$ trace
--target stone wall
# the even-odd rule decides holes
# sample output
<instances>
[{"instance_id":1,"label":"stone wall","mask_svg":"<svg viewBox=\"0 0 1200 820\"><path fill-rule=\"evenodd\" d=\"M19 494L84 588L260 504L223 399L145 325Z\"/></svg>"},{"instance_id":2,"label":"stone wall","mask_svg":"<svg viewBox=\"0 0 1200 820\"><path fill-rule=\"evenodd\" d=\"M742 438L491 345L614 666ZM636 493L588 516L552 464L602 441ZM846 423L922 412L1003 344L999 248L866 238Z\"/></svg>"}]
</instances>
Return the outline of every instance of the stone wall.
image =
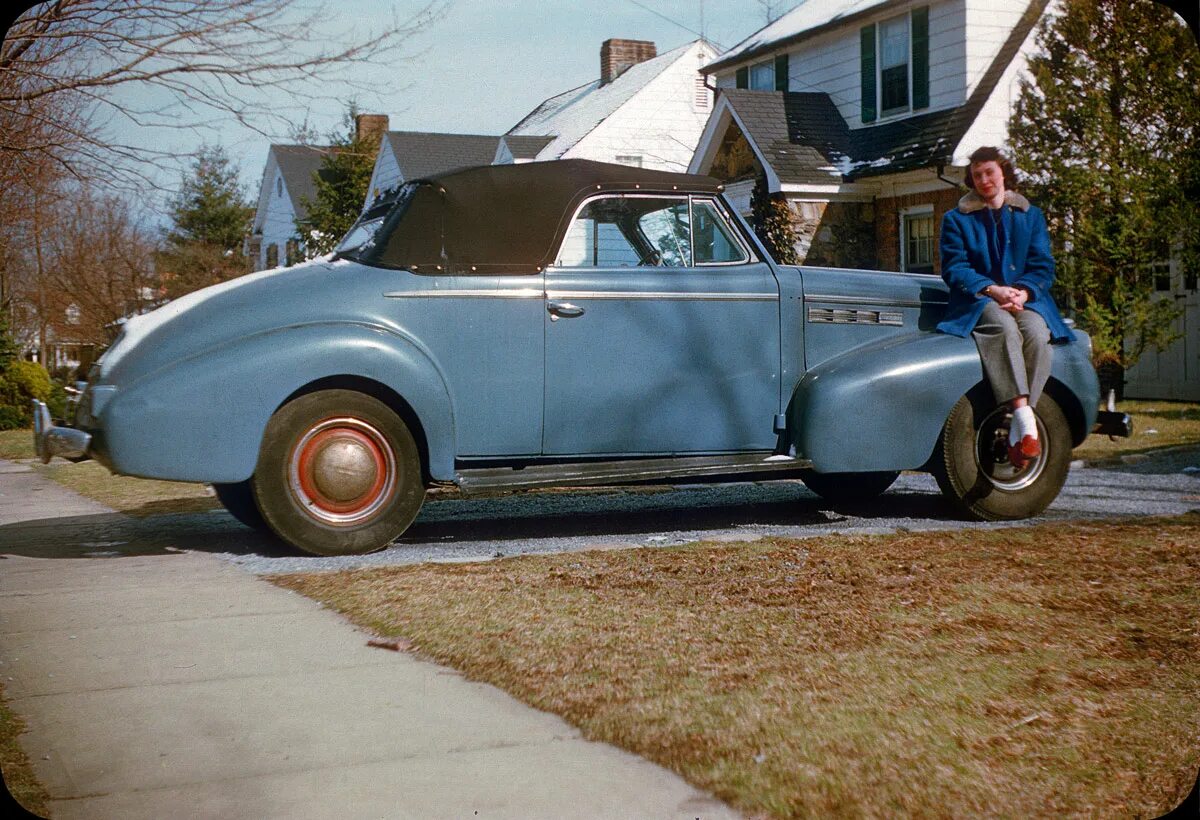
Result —
<instances>
[{"instance_id":1,"label":"stone wall","mask_svg":"<svg viewBox=\"0 0 1200 820\"><path fill-rule=\"evenodd\" d=\"M875 266L874 206L870 203L802 201L793 200L788 203L792 213L792 223L797 235L796 248L801 264L848 268L871 268Z\"/></svg>"}]
</instances>

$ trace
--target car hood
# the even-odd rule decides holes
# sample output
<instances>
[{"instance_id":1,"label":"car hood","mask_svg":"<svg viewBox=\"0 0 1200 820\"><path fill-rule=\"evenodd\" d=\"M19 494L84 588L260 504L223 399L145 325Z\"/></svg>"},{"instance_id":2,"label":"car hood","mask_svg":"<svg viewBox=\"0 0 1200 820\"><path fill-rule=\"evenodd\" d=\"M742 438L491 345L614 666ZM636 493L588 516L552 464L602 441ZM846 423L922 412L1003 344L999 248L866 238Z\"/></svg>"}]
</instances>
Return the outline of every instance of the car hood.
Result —
<instances>
[{"instance_id":1,"label":"car hood","mask_svg":"<svg viewBox=\"0 0 1200 820\"><path fill-rule=\"evenodd\" d=\"M93 381L110 384L126 383L145 376L174 361L204 352L233 339L301 322L321 320L325 306L343 301L348 278L352 282L360 277L346 276L363 268L355 263L324 257L292 267L271 269L250 274L187 294L149 313L133 317L126 321L117 339L98 362L99 374L93 373Z\"/></svg>"}]
</instances>

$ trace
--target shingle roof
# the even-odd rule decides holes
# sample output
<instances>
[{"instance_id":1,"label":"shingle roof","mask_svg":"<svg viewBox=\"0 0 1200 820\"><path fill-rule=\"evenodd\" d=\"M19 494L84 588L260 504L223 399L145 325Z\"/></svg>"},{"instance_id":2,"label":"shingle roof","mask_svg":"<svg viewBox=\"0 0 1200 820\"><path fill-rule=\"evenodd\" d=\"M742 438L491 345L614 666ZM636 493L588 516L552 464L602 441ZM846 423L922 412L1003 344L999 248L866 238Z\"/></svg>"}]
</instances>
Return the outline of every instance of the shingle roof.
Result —
<instances>
[{"instance_id":1,"label":"shingle roof","mask_svg":"<svg viewBox=\"0 0 1200 820\"><path fill-rule=\"evenodd\" d=\"M302 203L302 198L315 199L316 193L313 175L320 167L323 157L330 150L328 146L288 145L276 144L271 147L288 192L289 198L298 219L304 219L307 213Z\"/></svg>"},{"instance_id":2,"label":"shingle roof","mask_svg":"<svg viewBox=\"0 0 1200 820\"><path fill-rule=\"evenodd\" d=\"M555 139L555 135L526 135L506 134L503 139L514 159L533 159L551 142Z\"/></svg>"},{"instance_id":3,"label":"shingle roof","mask_svg":"<svg viewBox=\"0 0 1200 820\"><path fill-rule=\"evenodd\" d=\"M722 93L783 183L806 184L846 181L950 163L954 152L1048 4L1048 0L1033 0L1009 35L968 100L959 106L851 131L826 93L771 92L723 88Z\"/></svg>"},{"instance_id":4,"label":"shingle roof","mask_svg":"<svg viewBox=\"0 0 1200 820\"><path fill-rule=\"evenodd\" d=\"M404 180L422 178L441 174L459 168L491 164L495 156L500 136L441 133L396 131L388 131L386 137L400 167Z\"/></svg>"},{"instance_id":5,"label":"shingle roof","mask_svg":"<svg viewBox=\"0 0 1200 820\"><path fill-rule=\"evenodd\" d=\"M549 159L559 158L693 47L700 41L693 41L646 61L633 65L608 84L601 85L598 79L545 100L509 131L507 135L553 135L554 139L542 152Z\"/></svg>"}]
</instances>

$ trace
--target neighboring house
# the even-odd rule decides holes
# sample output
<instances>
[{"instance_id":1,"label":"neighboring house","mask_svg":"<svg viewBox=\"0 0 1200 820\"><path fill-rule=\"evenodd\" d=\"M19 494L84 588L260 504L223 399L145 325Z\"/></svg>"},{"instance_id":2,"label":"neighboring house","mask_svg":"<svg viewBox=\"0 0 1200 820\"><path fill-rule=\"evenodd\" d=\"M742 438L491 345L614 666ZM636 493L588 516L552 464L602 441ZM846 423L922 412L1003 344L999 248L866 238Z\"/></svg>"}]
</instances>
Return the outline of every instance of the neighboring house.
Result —
<instances>
[{"instance_id":1,"label":"neighboring house","mask_svg":"<svg viewBox=\"0 0 1200 820\"><path fill-rule=\"evenodd\" d=\"M800 259L807 264L940 273L937 236L942 214L957 203L969 153L981 145L1006 143L1006 124L1019 89L1017 78L1033 45L1036 24L1046 10L1047 0L809 0L704 67L720 91L689 170L723 178L739 208L747 213L755 178L764 174L770 193L785 197L791 208Z\"/></svg>"},{"instance_id":2,"label":"neighboring house","mask_svg":"<svg viewBox=\"0 0 1200 820\"><path fill-rule=\"evenodd\" d=\"M246 253L252 259L252 270L261 270L296 261L300 254L296 221L307 215L301 198L314 199L315 195L314 175L318 170L328 147L301 145L270 145L251 233L246 244Z\"/></svg>"},{"instance_id":3,"label":"neighboring house","mask_svg":"<svg viewBox=\"0 0 1200 820\"><path fill-rule=\"evenodd\" d=\"M493 164L500 140L500 136L400 131L388 131L383 134L373 173L368 188L365 205L382 193L409 180L442 174L458 168Z\"/></svg>"},{"instance_id":4,"label":"neighboring house","mask_svg":"<svg viewBox=\"0 0 1200 820\"><path fill-rule=\"evenodd\" d=\"M708 42L699 39L658 56L654 42L611 38L601 45L599 79L546 99L505 135L495 157L496 163L579 158L673 171L685 171L712 107L712 93L699 69L717 54Z\"/></svg>"},{"instance_id":5,"label":"neighboring house","mask_svg":"<svg viewBox=\"0 0 1200 820\"><path fill-rule=\"evenodd\" d=\"M317 195L314 176L320 168L324 157L332 150L330 146L272 144L269 149L251 231L245 242L244 252L250 257L254 271L295 263L302 260L305 252L303 239L297 229L297 221L303 221L308 214L303 201L313 201ZM387 131L388 116L375 114L358 114L354 120L357 138L371 140Z\"/></svg>"},{"instance_id":6,"label":"neighboring house","mask_svg":"<svg viewBox=\"0 0 1200 820\"><path fill-rule=\"evenodd\" d=\"M1124 395L1129 397L1193 401L1200 401L1200 278L1195 273L1185 274L1176 254L1172 259L1159 262L1151 272L1154 280L1155 298L1172 300L1182 311L1174 323L1173 330L1181 337L1162 352L1152 350L1144 352L1134 366L1126 371Z\"/></svg>"}]
</instances>

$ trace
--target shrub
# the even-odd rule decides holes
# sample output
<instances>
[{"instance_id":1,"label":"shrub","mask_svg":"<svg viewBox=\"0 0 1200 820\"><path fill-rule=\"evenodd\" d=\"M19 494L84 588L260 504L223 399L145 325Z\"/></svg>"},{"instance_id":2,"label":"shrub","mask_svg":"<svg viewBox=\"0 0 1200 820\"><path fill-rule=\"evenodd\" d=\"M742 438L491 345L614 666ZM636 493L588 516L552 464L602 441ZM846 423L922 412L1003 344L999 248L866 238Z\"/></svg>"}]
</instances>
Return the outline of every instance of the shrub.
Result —
<instances>
[{"instance_id":1,"label":"shrub","mask_svg":"<svg viewBox=\"0 0 1200 820\"><path fill-rule=\"evenodd\" d=\"M28 426L32 420L30 405L32 399L47 401L52 400L53 386L47 371L39 363L20 360L10 362L0 376L0 410L3 414L0 418L0 429L12 429Z\"/></svg>"}]
</instances>

